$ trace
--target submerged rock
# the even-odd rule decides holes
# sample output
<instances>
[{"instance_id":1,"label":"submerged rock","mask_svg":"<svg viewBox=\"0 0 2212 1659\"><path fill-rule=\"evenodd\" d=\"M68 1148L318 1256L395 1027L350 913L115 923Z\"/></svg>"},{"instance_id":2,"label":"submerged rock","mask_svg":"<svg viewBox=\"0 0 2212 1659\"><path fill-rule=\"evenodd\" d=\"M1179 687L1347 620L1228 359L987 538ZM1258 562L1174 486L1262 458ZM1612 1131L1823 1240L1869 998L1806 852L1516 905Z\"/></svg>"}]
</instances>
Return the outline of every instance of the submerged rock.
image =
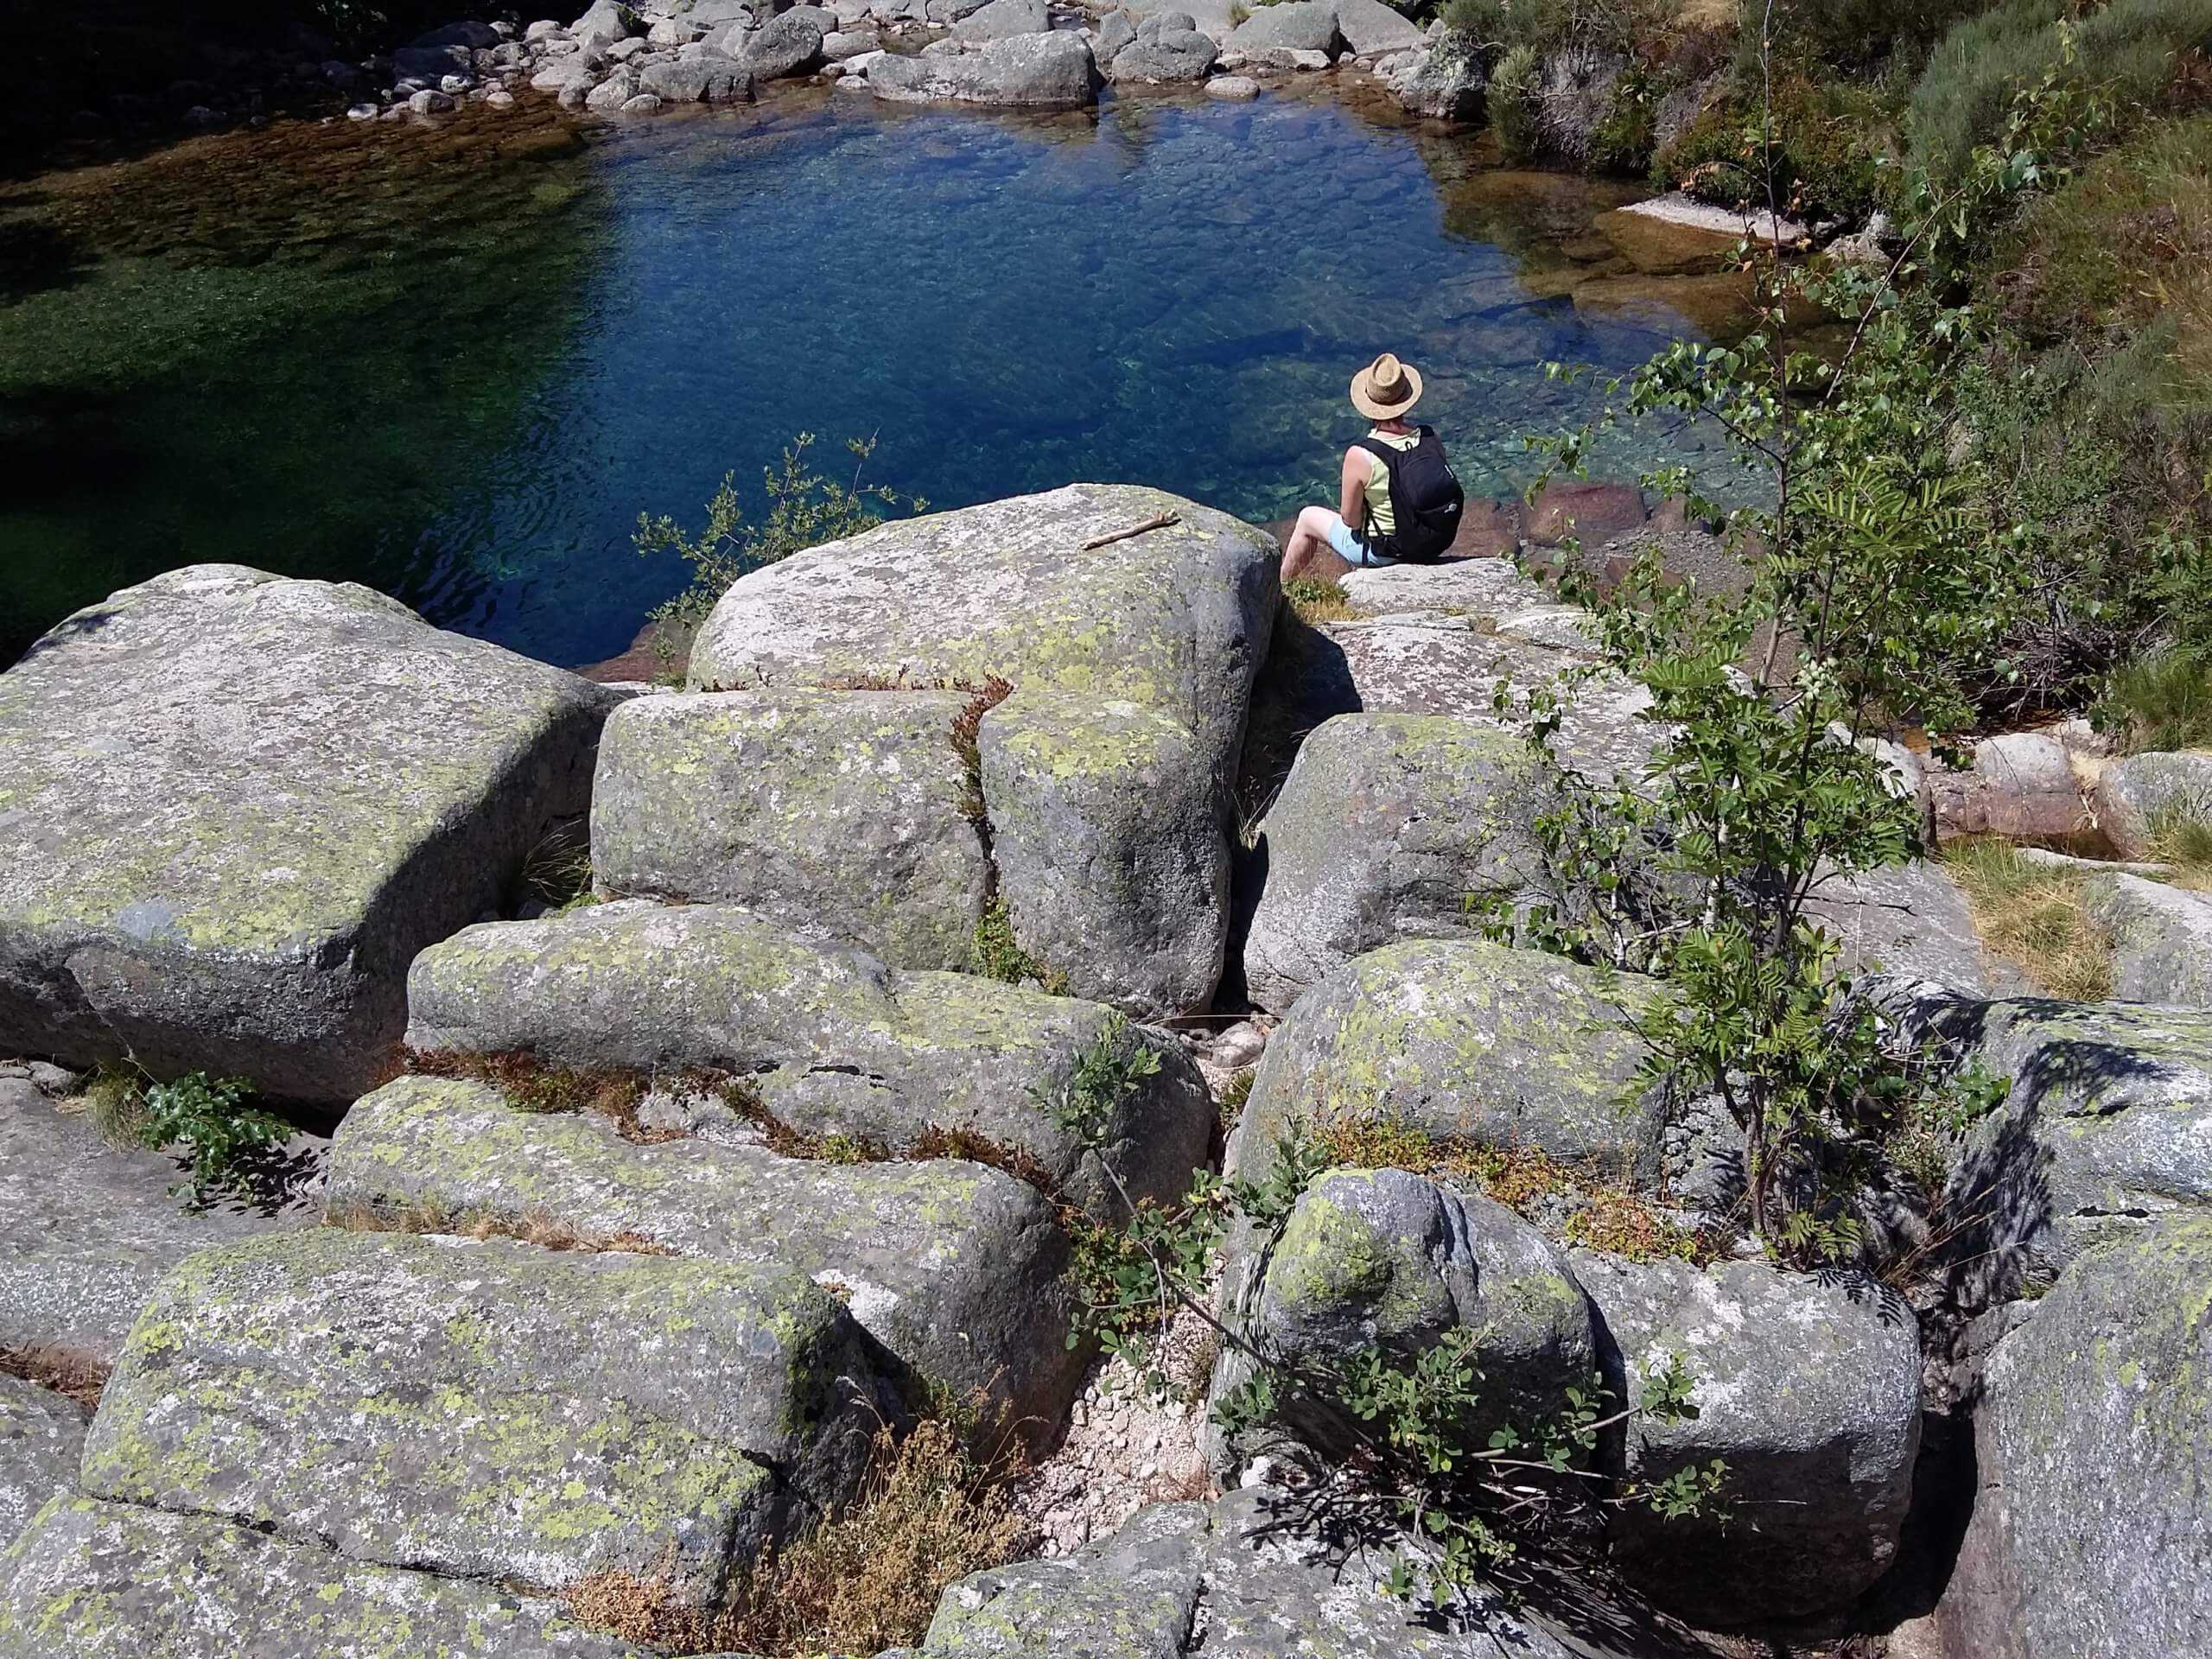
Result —
<instances>
[{"instance_id":1,"label":"submerged rock","mask_svg":"<svg viewBox=\"0 0 2212 1659\"><path fill-rule=\"evenodd\" d=\"M579 1630L551 1600L413 1571L360 1565L321 1548L283 1542L251 1529L200 1515L176 1515L82 1497L51 1502L0 1565L0 1656L11 1659L318 1659L337 1655L437 1656L448 1659L651 1659L651 1651Z\"/></svg>"},{"instance_id":2,"label":"submerged rock","mask_svg":"<svg viewBox=\"0 0 2212 1659\"><path fill-rule=\"evenodd\" d=\"M109 1383L86 1445L81 1476L86 1495L183 1512L217 1510L359 1561L556 1586L601 1570L664 1576L672 1593L696 1605L720 1597L728 1573L793 1526L845 1499L860 1475L875 1414L899 1410L888 1361L830 1294L789 1269L623 1253L556 1252L512 1243L322 1230L205 1251L180 1266L149 1301Z\"/></svg>"},{"instance_id":3,"label":"submerged rock","mask_svg":"<svg viewBox=\"0 0 2212 1659\"><path fill-rule=\"evenodd\" d=\"M936 1131L962 1129L1033 1158L1076 1200L1111 1204L1091 1155L1039 1105L1109 1028L1112 1012L1095 1004L949 973L899 974L861 952L808 944L735 908L601 906L553 919L474 927L419 957L410 981L410 1045L417 1050L531 1054L553 1062L653 1070L715 1066L745 1077L773 1115L803 1133L864 1137L900 1151ZM1179 1198L1205 1154L1212 1106L1202 1080L1179 1043L1133 1027L1122 1040L1151 1048L1161 1063L1116 1105L1107 1135L1107 1157L1135 1197Z\"/></svg>"},{"instance_id":4,"label":"submerged rock","mask_svg":"<svg viewBox=\"0 0 2212 1659\"><path fill-rule=\"evenodd\" d=\"M1662 1102L1631 1100L1630 1088L1644 1051L1626 1024L1649 992L1635 975L1605 975L1559 957L1473 940L1405 943L1365 955L1332 973L1306 994L1270 1040L1228 1154L1230 1173L1258 1178L1274 1164L1276 1139L1294 1124L1390 1122L1419 1130L1439 1141L1538 1150L1566 1161L1596 1160L1610 1177L1649 1178L1658 1173Z\"/></svg>"},{"instance_id":5,"label":"submerged rock","mask_svg":"<svg viewBox=\"0 0 2212 1659\"><path fill-rule=\"evenodd\" d=\"M993 884L979 785L956 743L954 728L973 699L963 691L786 690L634 698L611 716L601 749L592 811L592 869L596 881L616 893L696 900L735 900L788 927L862 946L899 968L971 970L976 964L976 932Z\"/></svg>"},{"instance_id":6,"label":"submerged rock","mask_svg":"<svg viewBox=\"0 0 2212 1659\"><path fill-rule=\"evenodd\" d=\"M2169 1217L2086 1253L1989 1357L1974 1427L1973 1518L1936 1619L1952 1652L2023 1659L2201 1653L2212 1649L2212 1417L2206 1413L2206 1377L2212 1373L2212 1216Z\"/></svg>"},{"instance_id":7,"label":"submerged rock","mask_svg":"<svg viewBox=\"0 0 2212 1659\"><path fill-rule=\"evenodd\" d=\"M1608 1389L1630 1405L1641 1401L1643 1377L1679 1355L1694 1382L1694 1417L1673 1424L1638 1416L1610 1442L1606 1458L1623 1479L1657 1483L1680 1470L1726 1462L1725 1513L1667 1520L1639 1506L1615 1510L1611 1525L1618 1554L1634 1581L1660 1604L1699 1624L1728 1627L1799 1618L1845 1606L1875 1581L1894 1557L1910 1497L1921 1423L1919 1327L1912 1309L1884 1286L1858 1274L1788 1273L1762 1262L1730 1262L1705 1272L1680 1261L1641 1263L1580 1249L1569 1256L1576 1275L1600 1312L1599 1337Z\"/></svg>"},{"instance_id":8,"label":"submerged rock","mask_svg":"<svg viewBox=\"0 0 2212 1659\"><path fill-rule=\"evenodd\" d=\"M607 694L571 675L429 626L399 604L355 585L284 580L237 565L202 565L171 571L64 620L0 679L0 799L8 803L10 856L0 863L0 1051L50 1054L74 1064L129 1055L156 1073L244 1074L270 1092L318 1101L350 1099L386 1060L403 1022L404 971L416 950L496 907L549 827L583 812Z\"/></svg>"},{"instance_id":9,"label":"submerged rock","mask_svg":"<svg viewBox=\"0 0 2212 1659\"><path fill-rule=\"evenodd\" d=\"M85 1414L73 1401L14 1376L0 1373L0 1557L47 1501L58 1493L73 1493L85 1432Z\"/></svg>"},{"instance_id":10,"label":"submerged rock","mask_svg":"<svg viewBox=\"0 0 2212 1659\"><path fill-rule=\"evenodd\" d=\"M1083 1364L1064 1341L1071 1313L1066 1248L1052 1202L1014 1176L956 1158L849 1164L780 1156L763 1147L684 1137L640 1146L598 1117L526 1113L483 1084L413 1077L389 1084L353 1108L333 1146L327 1178L327 1210L340 1223L406 1224L424 1219L528 1235L548 1229L587 1241L618 1238L715 1261L788 1266L843 1298L857 1322L916 1372L966 1398L979 1393L1010 1404L1017 1419L1057 1423Z\"/></svg>"}]
</instances>

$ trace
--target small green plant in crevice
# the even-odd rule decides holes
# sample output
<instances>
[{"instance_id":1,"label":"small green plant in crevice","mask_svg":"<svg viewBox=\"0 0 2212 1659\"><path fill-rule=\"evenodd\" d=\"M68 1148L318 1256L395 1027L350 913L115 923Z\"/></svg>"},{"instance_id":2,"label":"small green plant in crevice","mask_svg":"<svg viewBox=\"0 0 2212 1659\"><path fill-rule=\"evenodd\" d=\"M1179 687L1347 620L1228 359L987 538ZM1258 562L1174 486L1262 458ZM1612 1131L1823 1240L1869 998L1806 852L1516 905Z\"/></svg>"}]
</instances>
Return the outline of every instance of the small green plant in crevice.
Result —
<instances>
[{"instance_id":1,"label":"small green plant in crevice","mask_svg":"<svg viewBox=\"0 0 2212 1659\"><path fill-rule=\"evenodd\" d=\"M1084 1294L1069 1341L1094 1338L1128 1363L1154 1396L1171 1396L1189 1382L1173 1374L1165 1337L1179 1312L1203 1321L1221 1354L1234 1355L1243 1375L1215 1399L1214 1421L1232 1439L1255 1428L1294 1422L1317 1452L1305 1499L1330 1519L1370 1530L1382 1522L1408 1541L1390 1575L1394 1590L1444 1603L1469 1592L1479 1579L1499 1579L1516 1550L1507 1515L1525 1521L1554 1517L1571 1502L1644 1503L1663 1514L1691 1514L1714 1508L1724 1471L1719 1463L1602 1497L1589 1462L1603 1433L1641 1413L1657 1421L1694 1414L1689 1378L1678 1356L1646 1377L1639 1408L1615 1408L1599 1382L1563 1390L1561 1409L1542 1424L1498 1427L1479 1443L1468 1429L1471 1413L1485 1395L1477 1357L1483 1332L1461 1328L1408 1357L1369 1346L1339 1357L1298 1353L1216 1315L1209 1292L1217 1258L1229 1229L1248 1230L1262 1258L1280 1239L1306 1187L1328 1166L1326 1151L1306 1136L1285 1135L1264 1179L1199 1174L1179 1207L1134 1201L1104 1155L1123 1099L1146 1071L1118 1024L1103 1030L1065 1085L1038 1098L1057 1122L1096 1154L1121 1208L1118 1230L1094 1223L1077 1241Z\"/></svg>"},{"instance_id":2,"label":"small green plant in crevice","mask_svg":"<svg viewBox=\"0 0 2212 1659\"><path fill-rule=\"evenodd\" d=\"M1221 1133L1224 1140L1235 1130L1250 1096L1257 1074L1257 1066L1246 1066L1236 1072L1222 1088L1217 1102L1217 1113Z\"/></svg>"},{"instance_id":3,"label":"small green plant in crevice","mask_svg":"<svg viewBox=\"0 0 2212 1659\"><path fill-rule=\"evenodd\" d=\"M975 931L977 972L985 977L1009 985L1034 984L1052 995L1065 995L1069 985L1065 974L1039 963L1020 946L1014 935L1010 914L1003 897L995 896L977 921Z\"/></svg>"},{"instance_id":4,"label":"small green plant in crevice","mask_svg":"<svg viewBox=\"0 0 2212 1659\"><path fill-rule=\"evenodd\" d=\"M950 734L950 742L963 767L963 812L983 838L988 854L990 828L983 787L980 740L982 721L986 715L1014 692L1013 683L997 674L988 674L980 684L962 683L957 688L972 694L954 719Z\"/></svg>"},{"instance_id":5,"label":"small green plant in crevice","mask_svg":"<svg viewBox=\"0 0 2212 1659\"><path fill-rule=\"evenodd\" d=\"M289 1140L293 1128L285 1119L249 1104L255 1094L251 1080L242 1077L212 1079L204 1072L192 1072L168 1083L148 1082L140 1094L143 1143L156 1149L181 1148L189 1178L184 1187L195 1203L206 1203L222 1194L256 1197L254 1168Z\"/></svg>"},{"instance_id":6,"label":"small green plant in crevice","mask_svg":"<svg viewBox=\"0 0 2212 1659\"><path fill-rule=\"evenodd\" d=\"M1942 862L1965 899L1977 931L1993 954L2012 963L2047 995L2077 1001L2100 1001L2112 995L2115 969L2113 936L2088 907L2088 877L2081 872L2030 862L2012 842L1996 838L1975 838L1952 843L1944 849Z\"/></svg>"},{"instance_id":7,"label":"small green plant in crevice","mask_svg":"<svg viewBox=\"0 0 2212 1659\"><path fill-rule=\"evenodd\" d=\"M927 505L920 497L903 498L886 486L864 482L865 470L876 448L876 437L847 441L855 464L849 479L841 480L814 469L805 454L816 441L814 434L800 431L783 450L779 465L763 468L764 512L757 522L748 520L732 471L707 505L705 523L694 533L670 516L640 513L632 540L640 555L675 554L692 568L687 588L653 610L654 649L668 663L684 649L725 592L742 575L811 547L855 535L878 525L890 511L925 512Z\"/></svg>"},{"instance_id":8,"label":"small green plant in crevice","mask_svg":"<svg viewBox=\"0 0 2212 1659\"><path fill-rule=\"evenodd\" d=\"M588 840L579 826L565 825L540 837L525 858L520 880L524 896L549 913L558 916L601 902L594 889L594 872Z\"/></svg>"}]
</instances>

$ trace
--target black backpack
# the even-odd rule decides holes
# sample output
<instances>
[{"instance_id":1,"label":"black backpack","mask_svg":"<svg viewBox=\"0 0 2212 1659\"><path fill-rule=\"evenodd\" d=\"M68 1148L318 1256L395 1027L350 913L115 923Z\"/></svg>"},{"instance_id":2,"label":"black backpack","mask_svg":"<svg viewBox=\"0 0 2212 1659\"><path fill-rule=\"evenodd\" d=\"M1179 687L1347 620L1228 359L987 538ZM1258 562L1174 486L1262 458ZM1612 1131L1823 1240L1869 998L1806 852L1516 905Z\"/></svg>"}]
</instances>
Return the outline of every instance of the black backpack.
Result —
<instances>
[{"instance_id":1,"label":"black backpack","mask_svg":"<svg viewBox=\"0 0 2212 1659\"><path fill-rule=\"evenodd\" d=\"M1456 539L1465 505L1465 491L1451 468L1440 440L1431 427L1418 427L1418 441L1412 448L1402 451L1373 437L1363 437L1357 443L1382 461L1387 470L1395 528L1389 537L1368 536L1368 546L1379 556L1414 563L1435 563Z\"/></svg>"}]
</instances>

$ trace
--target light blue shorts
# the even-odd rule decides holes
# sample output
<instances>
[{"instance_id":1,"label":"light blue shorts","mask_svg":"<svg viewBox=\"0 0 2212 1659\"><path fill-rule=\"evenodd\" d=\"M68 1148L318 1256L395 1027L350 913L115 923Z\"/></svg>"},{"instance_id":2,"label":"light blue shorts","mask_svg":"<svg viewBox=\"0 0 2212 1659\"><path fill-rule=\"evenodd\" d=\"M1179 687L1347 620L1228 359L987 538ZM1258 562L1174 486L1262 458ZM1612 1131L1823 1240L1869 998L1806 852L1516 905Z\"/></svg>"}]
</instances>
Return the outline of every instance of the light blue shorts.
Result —
<instances>
[{"instance_id":1,"label":"light blue shorts","mask_svg":"<svg viewBox=\"0 0 2212 1659\"><path fill-rule=\"evenodd\" d=\"M1340 515L1332 512L1327 514L1327 539L1332 550L1353 567L1380 568L1395 565L1397 560L1376 554L1362 543Z\"/></svg>"}]
</instances>

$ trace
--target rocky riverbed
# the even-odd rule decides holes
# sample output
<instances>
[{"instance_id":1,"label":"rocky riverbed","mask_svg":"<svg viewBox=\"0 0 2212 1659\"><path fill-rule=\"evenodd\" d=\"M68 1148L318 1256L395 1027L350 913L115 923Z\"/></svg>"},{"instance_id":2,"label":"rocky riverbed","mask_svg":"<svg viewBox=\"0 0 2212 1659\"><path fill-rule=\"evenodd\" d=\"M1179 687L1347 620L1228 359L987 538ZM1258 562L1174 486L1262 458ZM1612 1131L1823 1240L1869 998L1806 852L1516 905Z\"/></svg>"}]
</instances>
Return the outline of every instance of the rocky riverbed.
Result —
<instances>
[{"instance_id":1,"label":"rocky riverbed","mask_svg":"<svg viewBox=\"0 0 2212 1659\"><path fill-rule=\"evenodd\" d=\"M919 1655L1732 1655L1745 1649L2052 1658L2199 1650L2212 1627L2202 1385L2211 1288L2212 997L2070 1003L2020 995L1939 864L1916 861L1826 897L1837 927L1909 1024L1980 1057L2013 1091L1973 1140L1914 1275L1789 1272L1724 1228L1743 1162L1727 1121L1637 1091L1634 982L1478 938L1461 897L1529 882L1535 785L1493 690L1563 689L1562 740L1592 764L1631 769L1651 740L1640 686L1592 674L1578 616L1501 558L1354 575L1335 616L1306 624L1281 607L1270 535L1154 489L1085 484L884 526L746 577L715 608L681 689L599 685L436 629L370 591L220 565L182 568L70 617L0 679L0 781L13 852L0 873L0 1052L1 1345L0 1656L645 1654L650 1644L593 1626L579 1585L649 1584L661 1618L711 1614L744 1569L860 1490L868 1429L936 1392L989 1400L1020 1425L1039 1465L1020 1500L1039 1554L945 1588ZM1071 1241L1122 1201L1173 1201L1198 1169L1266 1183L1291 1122L1382 1124L1558 1175L1501 1185L1471 1166L1344 1164L1306 1181L1271 1248L1232 1231L1219 1262L1218 1316L1299 1357L1470 1342L1489 1381L1482 1410L1521 1419L1594 1376L1626 1399L1674 1355L1690 1367L1695 1414L1594 1442L1586 1467L1608 1487L1724 1462L1733 1501L1725 1522L1620 1511L1511 1601L1478 1586L1446 1613L1381 1593L1387 1555L1301 1532L1279 1451L1314 1434L1294 1411L1212 1429L1238 1365L1189 1327L1169 1343L1181 1393L1149 1402L1064 1334L1083 1295ZM158 1151L119 1150L93 1068L130 1060L152 1075L239 1074L306 1126L259 1205L193 1208ZM1615 492L1541 499L1506 537L1671 538L1684 565L1726 563L1704 531ZM2203 755L2118 760L2097 790L2118 842L2152 803L2206 798ZM1046 1108L1106 1044L1138 1078L1086 1142ZM588 849L588 886L550 899L545 849Z\"/></svg>"}]
</instances>

